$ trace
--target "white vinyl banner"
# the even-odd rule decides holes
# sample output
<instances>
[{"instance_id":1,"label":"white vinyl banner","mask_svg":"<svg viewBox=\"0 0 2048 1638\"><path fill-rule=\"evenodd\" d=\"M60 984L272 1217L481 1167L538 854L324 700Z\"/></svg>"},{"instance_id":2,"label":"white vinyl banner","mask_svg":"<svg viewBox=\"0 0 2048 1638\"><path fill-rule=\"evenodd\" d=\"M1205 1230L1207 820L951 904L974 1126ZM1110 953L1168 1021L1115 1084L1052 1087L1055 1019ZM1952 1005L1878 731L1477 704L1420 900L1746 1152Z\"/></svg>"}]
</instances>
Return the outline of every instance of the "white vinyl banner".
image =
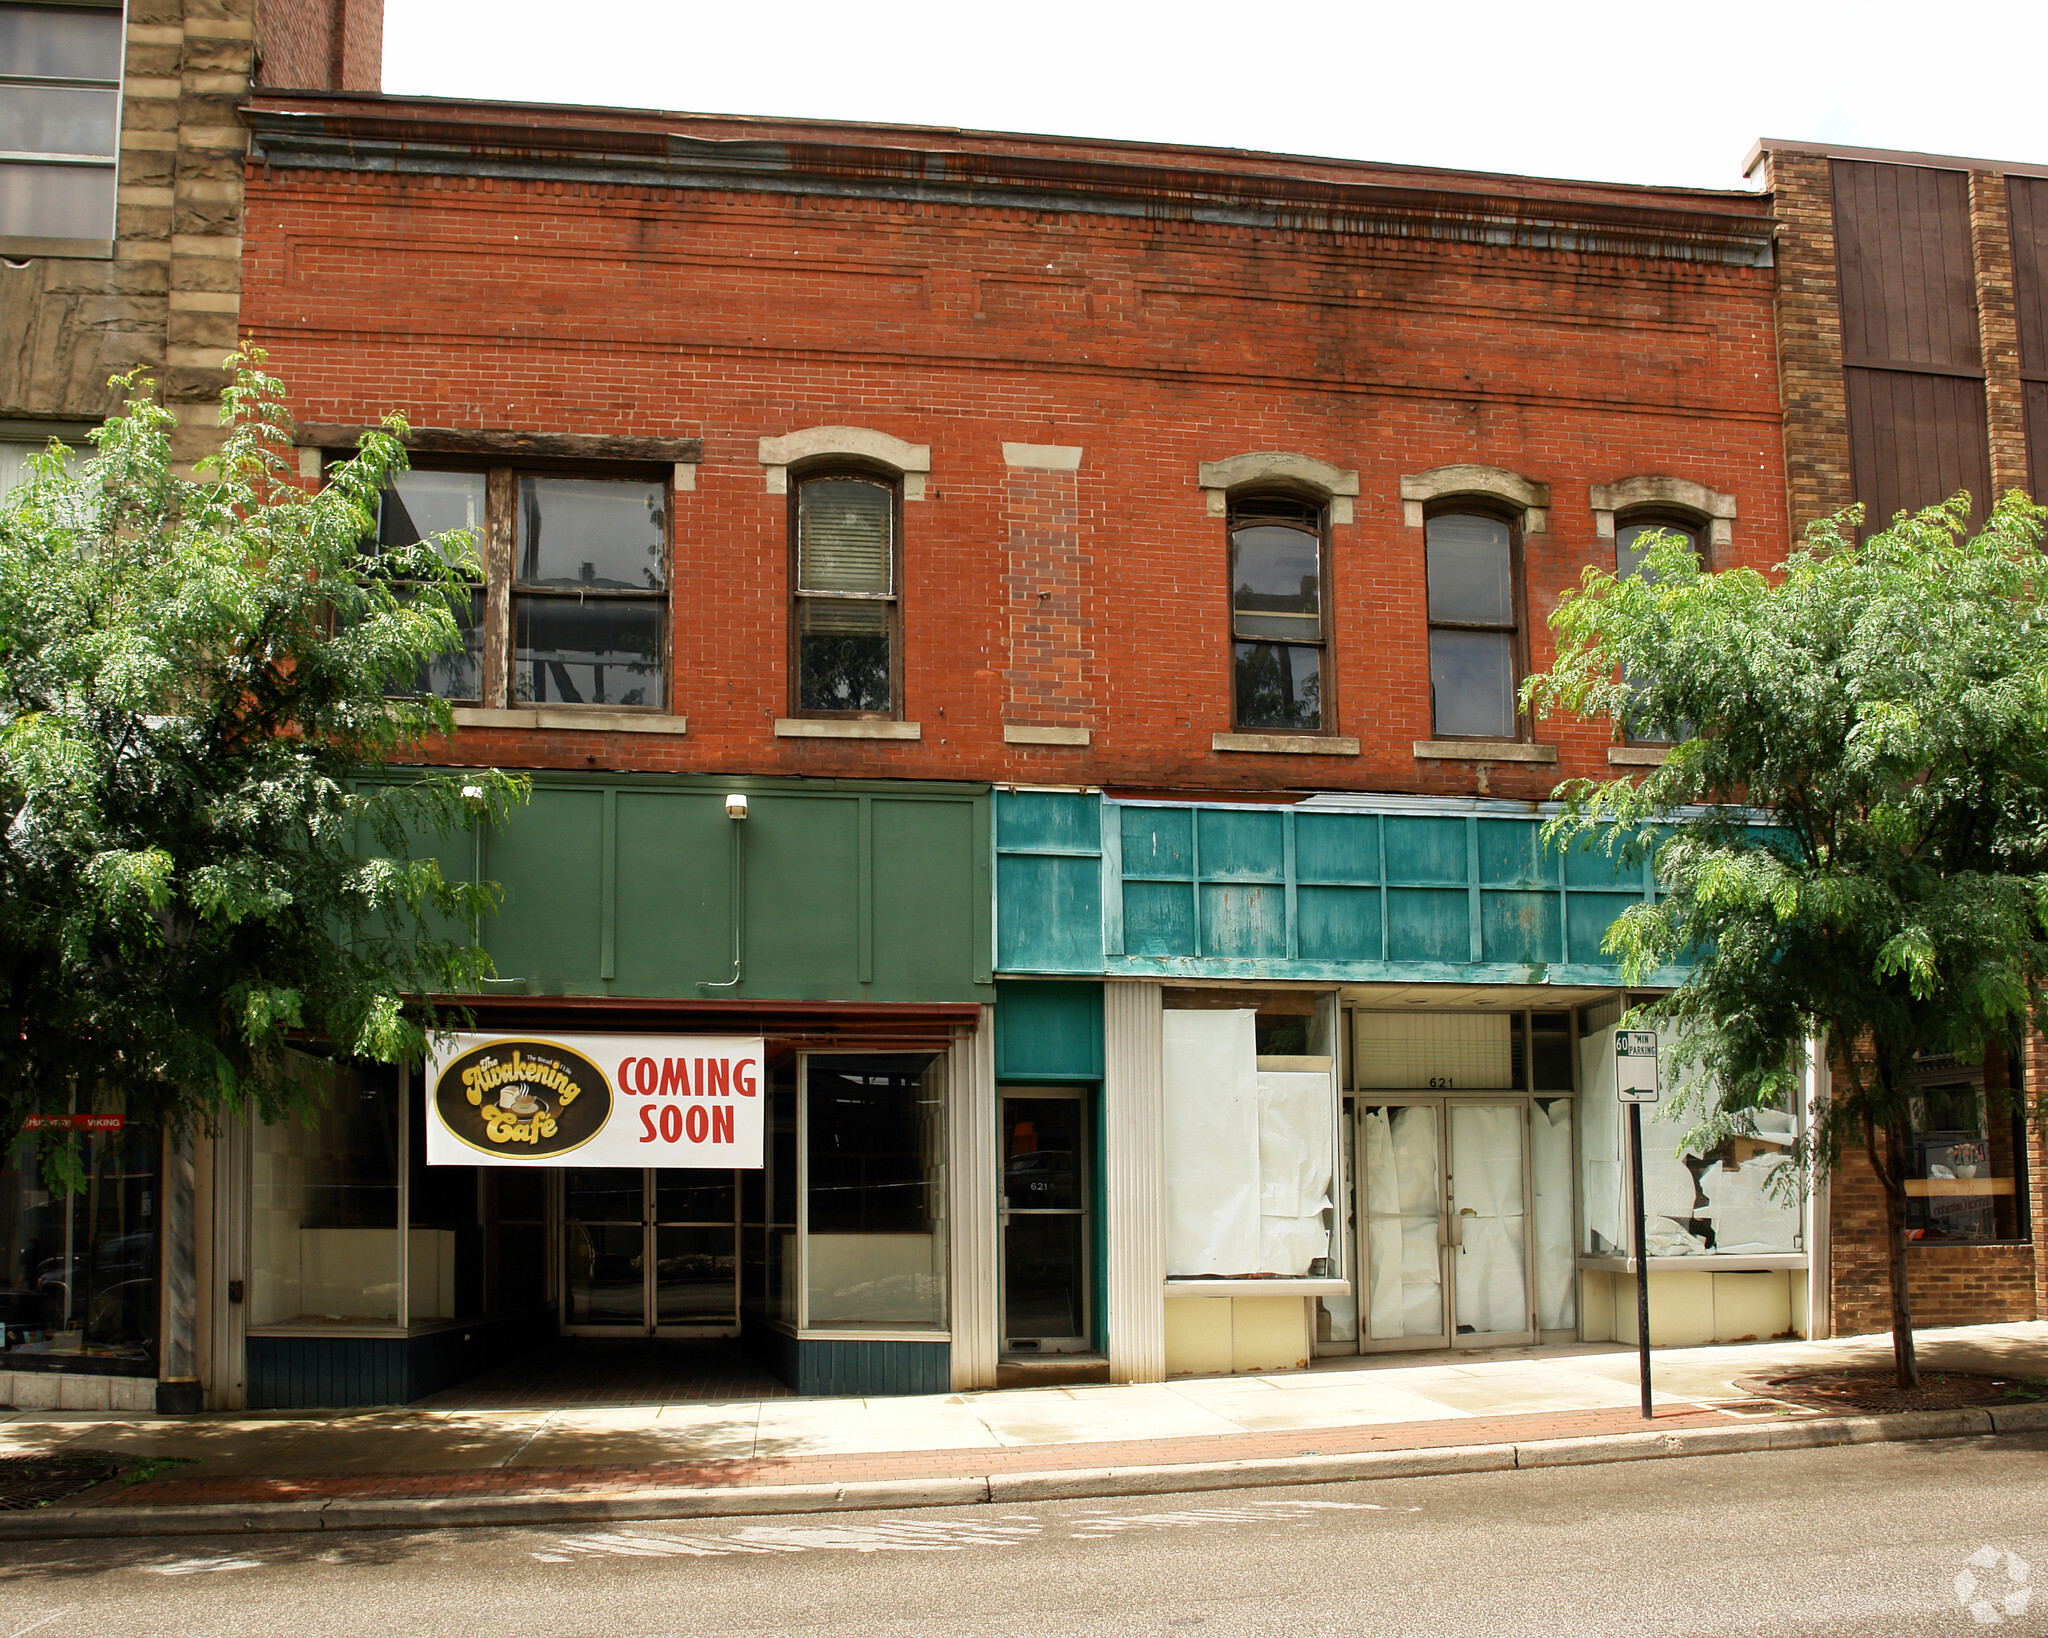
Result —
<instances>
[{"instance_id":1,"label":"white vinyl banner","mask_svg":"<svg viewBox=\"0 0 2048 1638\"><path fill-rule=\"evenodd\" d=\"M579 1166L760 1169L763 1165L764 1043L760 1038L692 1036L540 1036L455 1034L441 1038L429 1058L426 1077L428 1163L438 1165L561 1165L570 1157Z\"/></svg>"}]
</instances>

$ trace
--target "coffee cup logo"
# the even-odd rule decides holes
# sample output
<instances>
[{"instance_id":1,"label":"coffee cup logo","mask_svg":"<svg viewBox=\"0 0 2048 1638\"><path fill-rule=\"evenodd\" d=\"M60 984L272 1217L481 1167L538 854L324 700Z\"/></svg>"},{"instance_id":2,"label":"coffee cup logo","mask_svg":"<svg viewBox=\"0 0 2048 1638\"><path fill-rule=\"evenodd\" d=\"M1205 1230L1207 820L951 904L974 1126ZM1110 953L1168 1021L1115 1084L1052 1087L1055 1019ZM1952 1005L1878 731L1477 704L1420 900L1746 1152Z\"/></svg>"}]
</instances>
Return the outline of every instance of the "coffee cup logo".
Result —
<instances>
[{"instance_id":1,"label":"coffee cup logo","mask_svg":"<svg viewBox=\"0 0 2048 1638\"><path fill-rule=\"evenodd\" d=\"M596 1136L610 1114L611 1088L601 1069L578 1052L549 1041L497 1038L454 1059L443 1069L435 1088L435 1108L446 1129L467 1146L489 1153L514 1154L536 1158L564 1154Z\"/></svg>"}]
</instances>

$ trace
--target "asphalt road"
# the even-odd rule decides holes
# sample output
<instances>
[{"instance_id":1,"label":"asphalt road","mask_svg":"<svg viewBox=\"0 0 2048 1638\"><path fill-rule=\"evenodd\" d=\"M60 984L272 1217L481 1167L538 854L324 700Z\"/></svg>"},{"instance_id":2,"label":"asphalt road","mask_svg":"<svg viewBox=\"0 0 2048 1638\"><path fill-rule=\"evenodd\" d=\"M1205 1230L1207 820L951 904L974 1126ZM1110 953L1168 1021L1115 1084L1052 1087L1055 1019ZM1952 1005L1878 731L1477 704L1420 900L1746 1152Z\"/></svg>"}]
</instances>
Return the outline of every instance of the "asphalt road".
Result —
<instances>
[{"instance_id":1,"label":"asphalt road","mask_svg":"<svg viewBox=\"0 0 2048 1638\"><path fill-rule=\"evenodd\" d=\"M0 1544L0 1638L390 1635L425 1638L592 1638L759 1633L1078 1638L1136 1635L1553 1635L1911 1634L2048 1631L2048 1435L1650 1462L1530 1472L1048 1504L571 1528L338 1533ZM1974 1576L1975 1615L1958 1598L1958 1577Z\"/></svg>"}]
</instances>

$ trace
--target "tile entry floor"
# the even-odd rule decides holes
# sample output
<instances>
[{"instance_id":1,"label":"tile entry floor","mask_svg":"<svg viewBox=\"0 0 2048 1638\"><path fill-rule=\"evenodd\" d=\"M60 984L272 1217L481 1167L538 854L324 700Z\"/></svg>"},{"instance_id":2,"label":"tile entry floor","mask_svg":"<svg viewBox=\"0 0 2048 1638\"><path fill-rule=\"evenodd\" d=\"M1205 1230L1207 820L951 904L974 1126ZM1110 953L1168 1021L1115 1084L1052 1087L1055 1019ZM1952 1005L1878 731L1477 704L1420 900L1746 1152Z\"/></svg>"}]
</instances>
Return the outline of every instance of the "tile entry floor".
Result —
<instances>
[{"instance_id":1,"label":"tile entry floor","mask_svg":"<svg viewBox=\"0 0 2048 1638\"><path fill-rule=\"evenodd\" d=\"M661 1406L688 1403L749 1401L793 1396L793 1391L728 1339L624 1339L562 1338L548 1342L476 1377L413 1403L408 1409L420 1411L472 1411L532 1408Z\"/></svg>"}]
</instances>

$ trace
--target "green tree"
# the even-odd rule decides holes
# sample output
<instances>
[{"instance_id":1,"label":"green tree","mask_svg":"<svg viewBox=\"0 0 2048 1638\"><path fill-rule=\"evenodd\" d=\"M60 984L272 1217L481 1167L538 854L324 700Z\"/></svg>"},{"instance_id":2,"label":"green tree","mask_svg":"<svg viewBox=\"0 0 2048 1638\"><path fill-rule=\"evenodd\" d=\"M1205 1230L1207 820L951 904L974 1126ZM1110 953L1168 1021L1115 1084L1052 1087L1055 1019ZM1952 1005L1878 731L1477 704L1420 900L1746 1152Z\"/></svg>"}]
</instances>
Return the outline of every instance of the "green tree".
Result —
<instances>
[{"instance_id":1,"label":"green tree","mask_svg":"<svg viewBox=\"0 0 2048 1638\"><path fill-rule=\"evenodd\" d=\"M240 356L222 406L225 446L187 479L170 462L170 417L128 376L129 407L93 435L94 453L68 462L55 445L0 508L0 1145L11 1146L29 1119L120 1100L130 1120L183 1130L252 1105L273 1119L320 1094L288 1040L318 1037L347 1055L390 1062L419 1056L437 1015L421 998L469 991L490 968L473 930L495 899L490 886L446 880L425 853L431 841L496 819L524 796L521 783L496 771L443 775L397 767L453 731L447 705L408 693L425 662L456 647L477 560L465 538L366 555L384 477L405 465L395 417L311 495L296 480L283 387ZM75 1139L38 1124L46 1177L65 1188L80 1177Z\"/></svg>"},{"instance_id":2,"label":"green tree","mask_svg":"<svg viewBox=\"0 0 2048 1638\"><path fill-rule=\"evenodd\" d=\"M1530 707L1668 731L1676 740L1662 764L1639 777L1566 783L1548 835L1556 845L1614 847L1631 860L1654 857L1660 896L1623 914L1605 942L1629 980L1690 962L1684 982L1645 1012L1678 1030L1679 1105L1708 1143L1750 1129L1756 1111L1790 1095L1802 1042L1820 1038L1838 1073L1787 1178L1826 1174L1850 1144L1863 1150L1884 1192L1895 1361L1901 1386L1917 1382L1907 1279L1907 1190L1912 1066L1918 1053L1953 1054L1971 1063L2043 1014L2048 851L2048 579L2039 547L2045 513L2021 496L2007 496L1973 537L1966 494L1855 540L1856 512L1818 524L1776 570L1704 572L1686 542L1668 534L1653 545L1644 574L1625 578L1590 570L1551 618L1560 640L1555 666L1524 686Z\"/></svg>"}]
</instances>

